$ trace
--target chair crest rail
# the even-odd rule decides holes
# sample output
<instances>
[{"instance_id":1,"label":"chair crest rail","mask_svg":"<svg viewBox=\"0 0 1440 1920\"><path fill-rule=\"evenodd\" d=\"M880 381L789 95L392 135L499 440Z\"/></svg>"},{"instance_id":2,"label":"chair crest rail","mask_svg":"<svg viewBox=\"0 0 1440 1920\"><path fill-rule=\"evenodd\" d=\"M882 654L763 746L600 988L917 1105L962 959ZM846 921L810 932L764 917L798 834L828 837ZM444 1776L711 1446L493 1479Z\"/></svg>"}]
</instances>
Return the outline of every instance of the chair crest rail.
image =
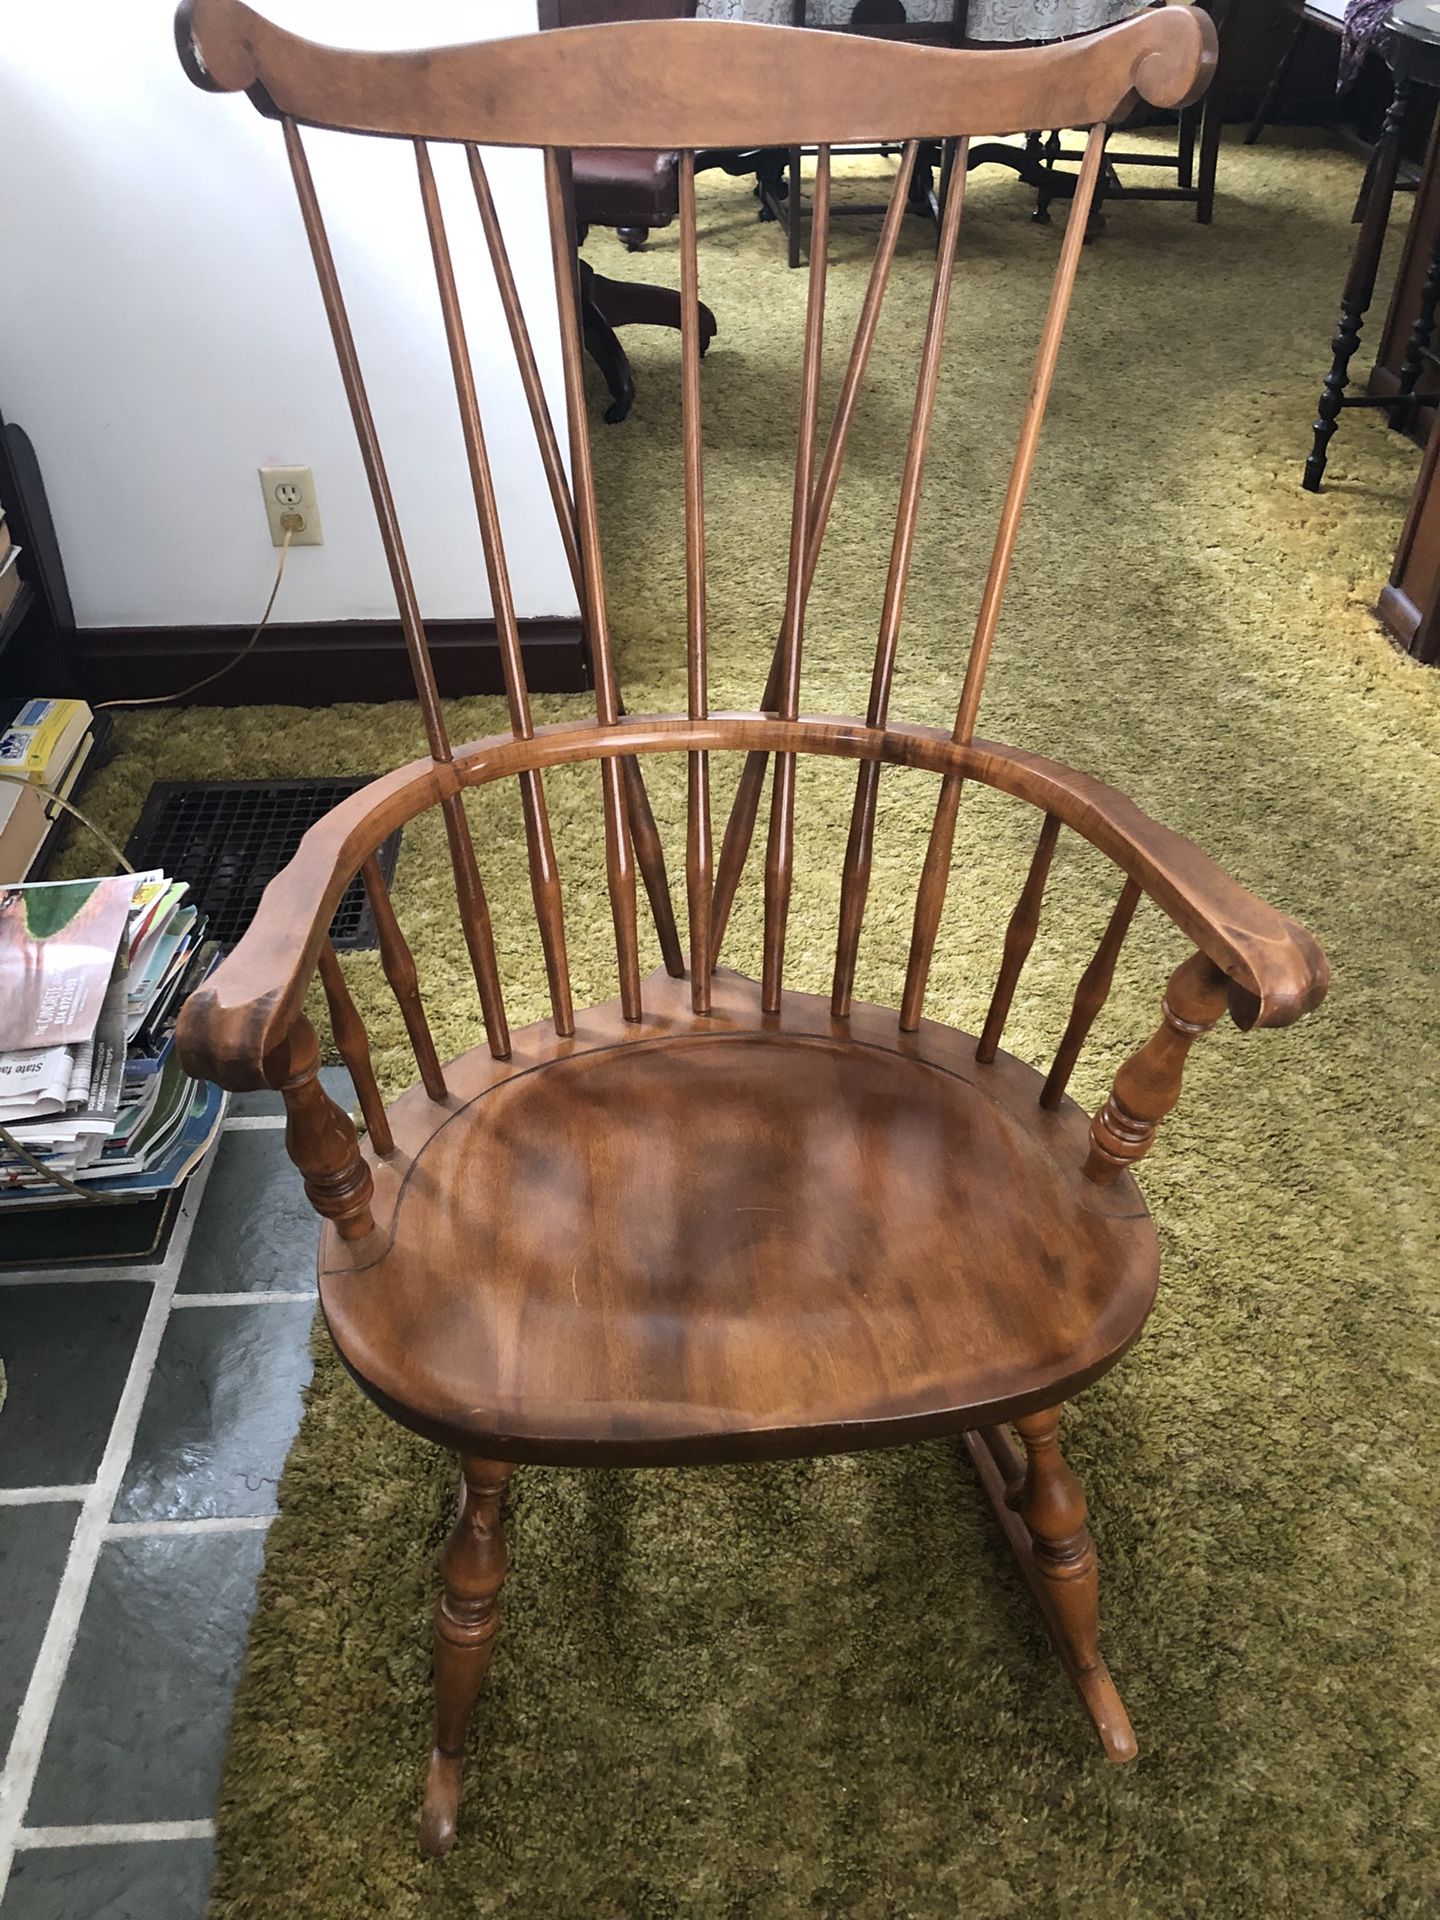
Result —
<instances>
[{"instance_id":1,"label":"chair crest rail","mask_svg":"<svg viewBox=\"0 0 1440 1920\"><path fill-rule=\"evenodd\" d=\"M574 721L538 728L529 740L498 736L458 747L448 765L421 759L384 776L344 802L307 834L296 856L269 885L250 931L182 1013L180 1043L187 1066L237 1090L265 1085L263 1063L282 1043L300 1012L335 910L349 881L385 837L408 820L464 791L527 771L610 757L665 752L747 752L758 748L866 760L978 781L1050 813L1112 860L1226 976L1231 1016L1243 1027L1288 1025L1320 1002L1329 982L1324 954L1308 931L1234 882L1189 840L1154 821L1117 789L1041 756L980 738L960 745L941 729L899 723L876 729L854 719L805 716L790 722L757 713L709 716L626 716L610 726Z\"/></svg>"},{"instance_id":2,"label":"chair crest rail","mask_svg":"<svg viewBox=\"0 0 1440 1920\"><path fill-rule=\"evenodd\" d=\"M177 17L177 44L189 77L210 91L246 91L259 110L313 125L385 135L506 145L641 149L807 145L946 134L1004 135L1039 125L1088 125L1121 118L1139 99L1165 110L1186 106L1205 90L1216 65L1217 39L1210 15L1185 5L1157 8L1085 39L997 53L910 45L736 22L690 20L626 22L412 52L367 52L325 46L288 32L235 0L190 0Z\"/></svg>"}]
</instances>

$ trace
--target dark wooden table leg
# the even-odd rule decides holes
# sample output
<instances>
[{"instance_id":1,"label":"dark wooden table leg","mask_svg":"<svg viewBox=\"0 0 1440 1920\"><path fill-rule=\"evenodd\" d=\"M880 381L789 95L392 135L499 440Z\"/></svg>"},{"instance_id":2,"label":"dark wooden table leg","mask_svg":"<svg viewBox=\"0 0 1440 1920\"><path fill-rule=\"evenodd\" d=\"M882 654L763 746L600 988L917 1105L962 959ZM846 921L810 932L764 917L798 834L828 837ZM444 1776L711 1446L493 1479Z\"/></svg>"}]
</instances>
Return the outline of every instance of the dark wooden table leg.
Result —
<instances>
[{"instance_id":1,"label":"dark wooden table leg","mask_svg":"<svg viewBox=\"0 0 1440 1920\"><path fill-rule=\"evenodd\" d=\"M1302 485L1307 491L1318 492L1326 466L1328 444L1333 436L1344 401L1349 365L1359 341L1362 323L1373 293L1398 170L1401 126L1409 90L1407 80L1398 73L1376 153L1371 187L1342 296L1331 367L1325 378L1317 409L1312 448L1304 467Z\"/></svg>"},{"instance_id":2,"label":"dark wooden table leg","mask_svg":"<svg viewBox=\"0 0 1440 1920\"><path fill-rule=\"evenodd\" d=\"M789 268L795 269L801 264L802 178L802 148L793 146L789 151L788 171L787 238L787 255Z\"/></svg>"},{"instance_id":3,"label":"dark wooden table leg","mask_svg":"<svg viewBox=\"0 0 1440 1920\"><path fill-rule=\"evenodd\" d=\"M1037 133L1026 134L1025 160L1035 169L1037 177L1036 203L1032 217L1036 223L1051 224L1050 204L1061 188L1061 178L1058 174L1056 161L1061 149L1061 137L1059 131L1051 129L1043 138Z\"/></svg>"},{"instance_id":4,"label":"dark wooden table leg","mask_svg":"<svg viewBox=\"0 0 1440 1920\"><path fill-rule=\"evenodd\" d=\"M1219 149L1225 112L1229 63L1227 47L1229 37L1226 30L1231 10L1229 0L1205 0L1206 7L1214 20L1219 38L1219 49L1215 74L1200 106L1198 161L1196 183L1196 219L1199 224L1212 224Z\"/></svg>"},{"instance_id":5,"label":"dark wooden table leg","mask_svg":"<svg viewBox=\"0 0 1440 1920\"><path fill-rule=\"evenodd\" d=\"M1281 89L1284 85L1299 48L1306 24L1303 14L1297 20L1292 34L1266 85L1259 104L1244 136L1244 145L1255 145L1269 119Z\"/></svg>"},{"instance_id":6,"label":"dark wooden table leg","mask_svg":"<svg viewBox=\"0 0 1440 1920\"><path fill-rule=\"evenodd\" d=\"M1399 372L1395 409L1389 416L1390 426L1408 430L1415 411L1414 393L1434 331L1437 307L1440 303L1440 231L1438 231L1419 301L1415 320Z\"/></svg>"},{"instance_id":7,"label":"dark wooden table leg","mask_svg":"<svg viewBox=\"0 0 1440 1920\"><path fill-rule=\"evenodd\" d=\"M756 181L754 191L759 204L757 218L763 222L773 222L780 218L779 210L785 201L787 154L785 149L764 149L757 152L755 166Z\"/></svg>"},{"instance_id":8,"label":"dark wooden table leg","mask_svg":"<svg viewBox=\"0 0 1440 1920\"><path fill-rule=\"evenodd\" d=\"M1176 158L1177 184L1185 189L1193 188L1195 176L1196 131L1199 114L1198 106L1192 105L1180 111L1177 128L1177 154Z\"/></svg>"},{"instance_id":9,"label":"dark wooden table leg","mask_svg":"<svg viewBox=\"0 0 1440 1920\"><path fill-rule=\"evenodd\" d=\"M938 246L944 207L951 188L958 142L952 137L943 143L938 187L936 199L936 225Z\"/></svg>"}]
</instances>

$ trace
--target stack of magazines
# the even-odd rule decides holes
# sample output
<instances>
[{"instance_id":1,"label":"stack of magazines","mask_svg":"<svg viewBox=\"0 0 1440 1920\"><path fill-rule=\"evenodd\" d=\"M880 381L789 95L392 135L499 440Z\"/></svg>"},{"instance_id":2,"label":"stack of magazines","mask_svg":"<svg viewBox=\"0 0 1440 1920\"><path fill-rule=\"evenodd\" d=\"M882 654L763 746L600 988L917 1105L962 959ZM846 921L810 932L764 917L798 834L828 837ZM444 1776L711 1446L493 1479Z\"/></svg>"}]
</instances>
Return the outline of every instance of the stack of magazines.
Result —
<instances>
[{"instance_id":1,"label":"stack of magazines","mask_svg":"<svg viewBox=\"0 0 1440 1920\"><path fill-rule=\"evenodd\" d=\"M0 1129L0 1210L76 1197L75 1186L96 1198L124 1199L157 1194L176 1187L195 1169L218 1135L226 1104L222 1090L186 1075L174 1047L174 1023L180 1004L216 963L219 948L205 941L204 917L185 899L187 888L157 871L99 879L0 887Z\"/></svg>"}]
</instances>

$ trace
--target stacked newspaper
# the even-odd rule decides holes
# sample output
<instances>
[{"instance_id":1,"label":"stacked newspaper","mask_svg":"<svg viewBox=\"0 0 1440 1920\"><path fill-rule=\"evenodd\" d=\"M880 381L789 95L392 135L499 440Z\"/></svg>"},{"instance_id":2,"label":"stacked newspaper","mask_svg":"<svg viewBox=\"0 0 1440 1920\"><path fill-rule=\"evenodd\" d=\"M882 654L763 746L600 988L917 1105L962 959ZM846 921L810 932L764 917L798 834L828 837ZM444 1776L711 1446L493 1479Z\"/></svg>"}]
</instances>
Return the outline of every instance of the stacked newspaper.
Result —
<instances>
[{"instance_id":1,"label":"stacked newspaper","mask_svg":"<svg viewBox=\"0 0 1440 1920\"><path fill-rule=\"evenodd\" d=\"M219 956L184 885L157 871L90 880L0 887L0 1129L0 1209L65 1197L56 1176L99 1196L149 1195L175 1186L193 1170L218 1133L224 1109L224 1093L186 1075L174 1050L174 1020L180 1004Z\"/></svg>"}]
</instances>

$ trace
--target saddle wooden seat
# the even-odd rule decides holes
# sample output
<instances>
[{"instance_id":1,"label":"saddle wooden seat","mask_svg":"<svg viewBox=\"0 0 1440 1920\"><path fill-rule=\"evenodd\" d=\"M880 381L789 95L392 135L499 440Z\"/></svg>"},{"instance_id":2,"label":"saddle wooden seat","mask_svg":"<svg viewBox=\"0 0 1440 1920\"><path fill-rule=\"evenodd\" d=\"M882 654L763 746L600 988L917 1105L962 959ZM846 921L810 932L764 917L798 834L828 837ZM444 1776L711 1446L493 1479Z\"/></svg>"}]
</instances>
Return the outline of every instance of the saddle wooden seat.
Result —
<instances>
[{"instance_id":1,"label":"saddle wooden seat","mask_svg":"<svg viewBox=\"0 0 1440 1920\"><path fill-rule=\"evenodd\" d=\"M458 1451L514 1461L646 1465L819 1453L993 1424L1067 1398L1114 1362L1145 1321L1159 1275L1156 1234L1133 1177L1104 1188L1082 1177L1090 1118L1072 1103L1040 1107L1041 1076L1004 1053L978 1064L974 1040L933 1022L902 1036L890 1011L857 1005L842 1023L821 998L787 992L777 1017L761 1013L759 984L717 972L711 1014L694 1015L684 983L651 976L644 1027L625 1022L617 1001L577 1017L574 1037L560 1040L546 1024L515 1033L506 1062L479 1048L449 1066L443 1108L415 1088L389 1111L396 1152L372 1154L374 1238L348 1242L331 1226L321 1239L320 1291L330 1331L365 1390L404 1423Z\"/></svg>"},{"instance_id":2,"label":"saddle wooden seat","mask_svg":"<svg viewBox=\"0 0 1440 1920\"><path fill-rule=\"evenodd\" d=\"M1113 790L1056 762L975 736L977 710L1109 125L1144 101L1177 109L1198 97L1215 62L1215 28L1203 12L1165 6L1087 40L984 54L698 20L580 28L408 55L323 49L272 26L236 0L190 0L179 19L182 59L202 87L239 90L280 122L405 631L430 751L335 807L271 884L244 939L183 1010L178 1041L186 1067L234 1088L275 1086L285 1097L288 1147L321 1218L320 1296L340 1357L386 1412L458 1453L463 1490L434 1619L435 1725L419 1833L426 1853L454 1843L468 1720L493 1651L506 1560L500 1501L515 1463L680 1464L876 1446L938 1431L960 1434L1109 1758L1129 1759L1136 1744L1099 1650L1096 1560L1082 1491L1057 1444L1062 1402L1113 1363L1140 1329L1157 1285L1156 1238L1131 1174L1177 1099L1189 1048L1228 1012L1240 1028L1286 1025L1323 997L1327 968L1315 941ZM889 708L943 346L971 139L1053 124L1089 126L952 728L898 723ZM709 709L695 161L696 149L817 148L787 583L769 679L754 712ZM509 733L458 747L450 741L375 424L302 135L311 124L411 142L506 681ZM627 716L610 639L584 391L574 247L565 220L566 154L590 147L678 152L686 711ZM800 712L805 612L924 137L954 140L958 165L943 208L865 714L830 719ZM595 719L534 726L498 504L430 144L461 146L595 668ZM924 1018L963 790L976 782L1036 811L1039 829L978 1039ZM487 1044L443 1064L375 851L395 828L434 808L442 818ZM1062 830L1081 836L1115 865L1119 892L1043 1077L1000 1047ZM798 761L812 754L855 764L829 1001L792 992L785 981ZM823 453L817 457L832 143L904 142ZM898 1009L854 1000L882 773L932 780L936 798ZM573 1006L561 886L544 793L550 770L593 764L598 778L619 999L587 1011ZM512 1033L465 795L494 781L518 786L551 1019ZM570 455L563 460L480 151L486 143L543 148ZM1125 1062L1088 1125L1066 1092L1142 897L1184 937L1154 1031ZM387 1108L328 926L354 876L362 876L420 1080ZM687 943L681 940L642 767L656 753L684 756ZM717 965L770 777L759 984ZM368 1137L324 1093L306 994L317 972ZM710 779L712 754L744 756L717 858ZM645 882L665 972L641 979L636 880Z\"/></svg>"}]
</instances>

